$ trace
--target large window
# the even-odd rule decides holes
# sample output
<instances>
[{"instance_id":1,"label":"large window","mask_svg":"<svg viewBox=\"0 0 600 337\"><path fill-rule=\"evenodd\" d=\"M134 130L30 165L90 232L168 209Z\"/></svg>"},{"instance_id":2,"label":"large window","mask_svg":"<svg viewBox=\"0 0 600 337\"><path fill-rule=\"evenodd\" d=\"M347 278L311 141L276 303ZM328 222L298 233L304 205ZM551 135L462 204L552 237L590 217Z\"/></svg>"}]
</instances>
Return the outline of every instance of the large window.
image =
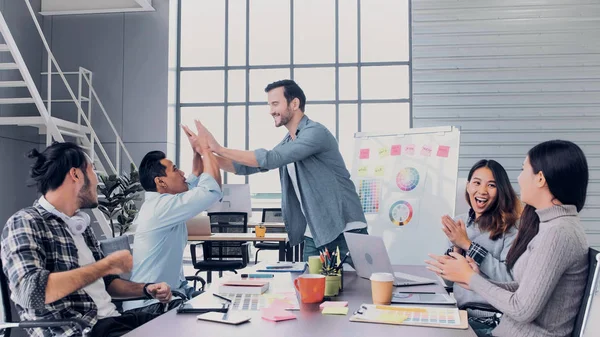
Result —
<instances>
[{"instance_id":1,"label":"large window","mask_svg":"<svg viewBox=\"0 0 600 337\"><path fill-rule=\"evenodd\" d=\"M294 79L303 89L307 97L306 114L327 127L338 140L341 152L350 170L354 132L393 131L409 128L411 112L410 7L408 0L181 0L179 27L179 88L177 98L178 121L192 126L194 118L201 120L224 146L237 149L273 148L286 134L285 127L275 128L266 101L265 86L274 81L287 78ZM253 207L261 207L261 199L278 200L281 191L277 169L269 172L246 177L229 174L224 175L225 183L249 183L253 197ZM187 171L191 169L192 152L184 136L180 133L178 147L178 161L181 168Z\"/></svg>"}]
</instances>

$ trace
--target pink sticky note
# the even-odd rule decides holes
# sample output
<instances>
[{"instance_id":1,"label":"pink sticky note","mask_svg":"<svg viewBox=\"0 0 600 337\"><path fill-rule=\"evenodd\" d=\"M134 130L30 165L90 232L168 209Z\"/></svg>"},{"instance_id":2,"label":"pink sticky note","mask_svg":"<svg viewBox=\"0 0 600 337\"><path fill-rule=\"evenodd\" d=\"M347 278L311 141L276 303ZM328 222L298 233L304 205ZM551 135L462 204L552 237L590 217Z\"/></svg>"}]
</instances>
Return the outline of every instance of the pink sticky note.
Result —
<instances>
[{"instance_id":1,"label":"pink sticky note","mask_svg":"<svg viewBox=\"0 0 600 337\"><path fill-rule=\"evenodd\" d=\"M370 155L370 150L368 149L360 149L360 152L359 159L368 159Z\"/></svg>"},{"instance_id":2,"label":"pink sticky note","mask_svg":"<svg viewBox=\"0 0 600 337\"><path fill-rule=\"evenodd\" d=\"M397 156L401 155L401 145L392 145L391 150L391 156Z\"/></svg>"},{"instance_id":3,"label":"pink sticky note","mask_svg":"<svg viewBox=\"0 0 600 337\"><path fill-rule=\"evenodd\" d=\"M432 148L431 145L424 145L421 150L420 154L422 155L420 156L430 157L432 152Z\"/></svg>"},{"instance_id":4,"label":"pink sticky note","mask_svg":"<svg viewBox=\"0 0 600 337\"><path fill-rule=\"evenodd\" d=\"M320 309L322 309L326 307L346 307L348 306L348 302L346 301L325 301L327 302L323 302L320 306Z\"/></svg>"},{"instance_id":5,"label":"pink sticky note","mask_svg":"<svg viewBox=\"0 0 600 337\"><path fill-rule=\"evenodd\" d=\"M410 145L406 145L404 149L404 152L408 155L414 156L415 152L415 145L413 144L408 144Z\"/></svg>"},{"instance_id":6,"label":"pink sticky note","mask_svg":"<svg viewBox=\"0 0 600 337\"><path fill-rule=\"evenodd\" d=\"M266 309L262 310L262 317L263 319L276 322L281 321L287 320L296 319L296 316L291 313L284 310L270 309Z\"/></svg>"},{"instance_id":7,"label":"pink sticky note","mask_svg":"<svg viewBox=\"0 0 600 337\"><path fill-rule=\"evenodd\" d=\"M446 159L449 155L450 147L448 146L441 145L438 147L437 156L440 157L446 157Z\"/></svg>"}]
</instances>

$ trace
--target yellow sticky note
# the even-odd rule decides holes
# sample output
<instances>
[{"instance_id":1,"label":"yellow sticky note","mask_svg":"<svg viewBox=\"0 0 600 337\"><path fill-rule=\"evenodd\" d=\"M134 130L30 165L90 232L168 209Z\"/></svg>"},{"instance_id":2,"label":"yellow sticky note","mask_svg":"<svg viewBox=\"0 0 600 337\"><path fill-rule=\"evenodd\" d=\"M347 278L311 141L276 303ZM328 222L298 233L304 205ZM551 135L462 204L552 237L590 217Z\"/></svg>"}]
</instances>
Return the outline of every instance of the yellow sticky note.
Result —
<instances>
[{"instance_id":1,"label":"yellow sticky note","mask_svg":"<svg viewBox=\"0 0 600 337\"><path fill-rule=\"evenodd\" d=\"M368 171L368 167L366 166L362 166L358 168L358 176L366 176Z\"/></svg>"},{"instance_id":2,"label":"yellow sticky note","mask_svg":"<svg viewBox=\"0 0 600 337\"><path fill-rule=\"evenodd\" d=\"M379 152L379 157L382 158L389 156L389 148L387 147L383 147L385 148L381 148L377 151Z\"/></svg>"},{"instance_id":3,"label":"yellow sticky note","mask_svg":"<svg viewBox=\"0 0 600 337\"><path fill-rule=\"evenodd\" d=\"M322 314L325 315L347 315L349 307L326 307L324 309L323 307Z\"/></svg>"},{"instance_id":4,"label":"yellow sticky note","mask_svg":"<svg viewBox=\"0 0 600 337\"><path fill-rule=\"evenodd\" d=\"M384 176L385 174L385 167L383 166L378 166L376 167L375 168L375 176Z\"/></svg>"}]
</instances>

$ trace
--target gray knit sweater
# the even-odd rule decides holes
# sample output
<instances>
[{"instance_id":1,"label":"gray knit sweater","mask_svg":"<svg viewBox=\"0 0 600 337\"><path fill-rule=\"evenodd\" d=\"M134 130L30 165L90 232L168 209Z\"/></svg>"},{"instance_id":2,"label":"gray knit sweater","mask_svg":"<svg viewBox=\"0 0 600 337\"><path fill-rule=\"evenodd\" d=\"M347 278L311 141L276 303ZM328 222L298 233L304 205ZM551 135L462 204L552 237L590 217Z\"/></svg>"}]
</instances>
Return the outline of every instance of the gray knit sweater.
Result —
<instances>
[{"instance_id":1,"label":"gray knit sweater","mask_svg":"<svg viewBox=\"0 0 600 337\"><path fill-rule=\"evenodd\" d=\"M588 243L575 206L567 205L552 207L536 211L540 219L540 230L528 245L527 249L515 263L512 273L516 282L506 283L493 283L478 275L473 276L470 281L470 288L476 292L504 314L499 325L493 332L494 336L550 337L571 335L584 291L588 270L587 254L588 250Z\"/></svg>"}]
</instances>

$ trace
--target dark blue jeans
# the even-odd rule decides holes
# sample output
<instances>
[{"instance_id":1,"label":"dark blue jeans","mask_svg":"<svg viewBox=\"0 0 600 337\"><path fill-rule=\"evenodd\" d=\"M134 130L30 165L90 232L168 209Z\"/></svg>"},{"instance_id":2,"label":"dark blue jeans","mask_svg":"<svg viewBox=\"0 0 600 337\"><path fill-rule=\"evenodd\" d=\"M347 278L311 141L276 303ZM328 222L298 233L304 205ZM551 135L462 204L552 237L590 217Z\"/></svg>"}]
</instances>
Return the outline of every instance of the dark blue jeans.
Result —
<instances>
[{"instance_id":1,"label":"dark blue jeans","mask_svg":"<svg viewBox=\"0 0 600 337\"><path fill-rule=\"evenodd\" d=\"M343 258L348 251L348 247L345 239L343 233L342 233L333 241L325 245L320 247L316 247L314 242L312 238L304 236L304 240L303 261L308 261L308 256L318 256L320 251L323 251L326 246L330 253L336 251L338 246L340 250L340 256ZM368 235L367 227L359 229L347 231L353 233L358 233ZM345 262L349 264L354 268L353 261L349 255Z\"/></svg>"}]
</instances>

